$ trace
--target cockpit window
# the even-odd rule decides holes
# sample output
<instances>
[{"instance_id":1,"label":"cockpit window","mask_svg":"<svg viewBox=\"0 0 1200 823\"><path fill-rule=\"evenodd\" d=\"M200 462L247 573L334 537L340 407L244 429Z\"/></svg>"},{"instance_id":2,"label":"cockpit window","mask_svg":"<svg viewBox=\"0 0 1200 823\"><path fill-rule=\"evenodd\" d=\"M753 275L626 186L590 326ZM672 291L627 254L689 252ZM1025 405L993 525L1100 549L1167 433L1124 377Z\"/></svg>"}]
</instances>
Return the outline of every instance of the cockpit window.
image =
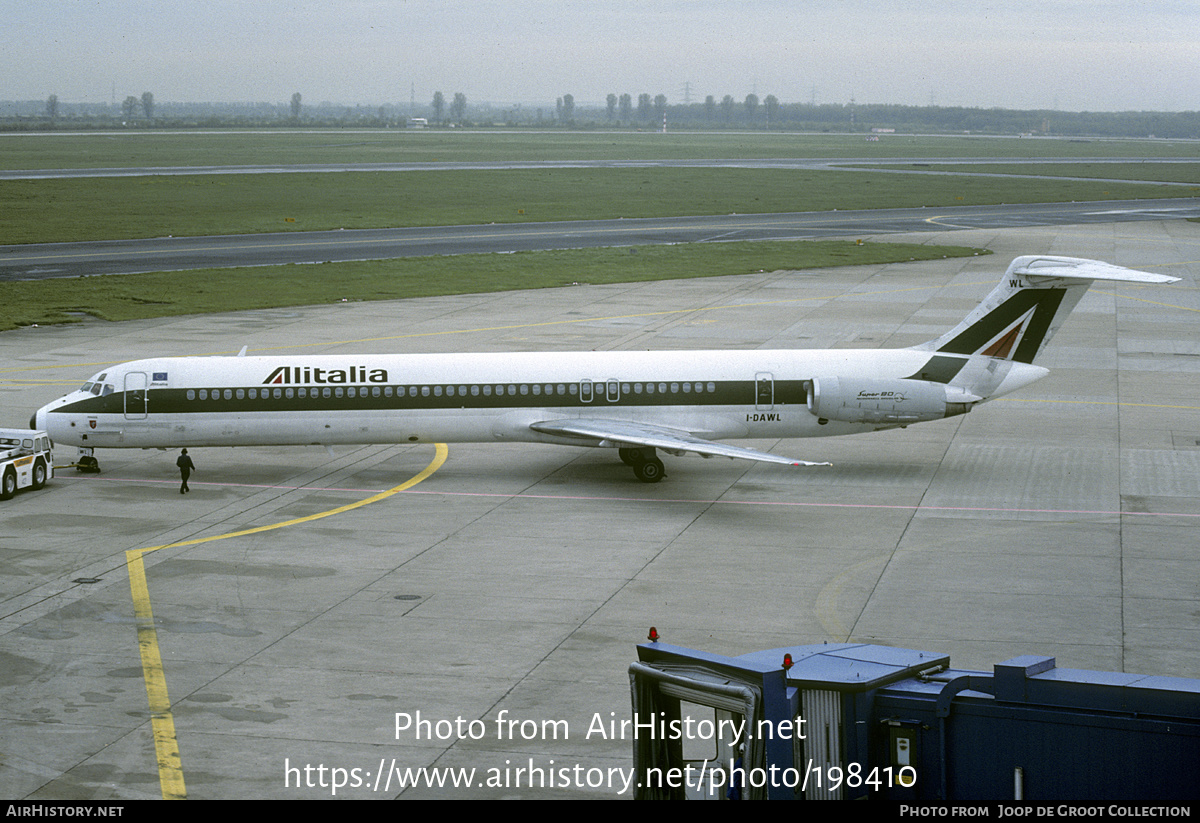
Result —
<instances>
[{"instance_id":1,"label":"cockpit window","mask_svg":"<svg viewBox=\"0 0 1200 823\"><path fill-rule=\"evenodd\" d=\"M103 387L101 383L93 383L90 390L93 395L99 396Z\"/></svg>"},{"instance_id":2,"label":"cockpit window","mask_svg":"<svg viewBox=\"0 0 1200 823\"><path fill-rule=\"evenodd\" d=\"M103 395L106 396L114 392L115 390L114 386L110 384L105 384L103 387Z\"/></svg>"},{"instance_id":3,"label":"cockpit window","mask_svg":"<svg viewBox=\"0 0 1200 823\"><path fill-rule=\"evenodd\" d=\"M93 386L93 382L87 382L81 387L79 391L84 392L89 392Z\"/></svg>"}]
</instances>

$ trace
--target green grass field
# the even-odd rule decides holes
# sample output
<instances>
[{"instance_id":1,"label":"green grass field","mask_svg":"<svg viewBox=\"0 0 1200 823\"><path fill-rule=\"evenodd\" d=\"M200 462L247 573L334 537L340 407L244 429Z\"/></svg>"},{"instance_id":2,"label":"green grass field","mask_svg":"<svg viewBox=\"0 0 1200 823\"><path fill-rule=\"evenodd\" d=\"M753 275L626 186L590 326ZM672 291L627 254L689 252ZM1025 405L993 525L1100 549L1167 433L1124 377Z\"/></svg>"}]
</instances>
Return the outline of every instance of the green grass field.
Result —
<instances>
[{"instance_id":1,"label":"green grass field","mask_svg":"<svg viewBox=\"0 0 1200 823\"><path fill-rule=\"evenodd\" d=\"M1188 190L1139 182L1111 183L1109 177L1187 182L1197 165L1139 163L1115 166L1106 163L1019 167L937 167L963 175L889 175L865 169L821 170L681 168L563 169L320 173L55 179L0 181L1 244L355 228L906 207L1180 196ZM874 143L856 135L571 133L518 133L447 131L347 131L210 133L147 132L88 134L0 135L0 164L11 169L411 161L564 160L580 159L623 160L790 157L1130 157L1194 158L1194 144L1166 141L1027 140L958 136L926 137L887 136ZM971 175L983 171L1025 172L1045 175L1039 180ZM1099 177L1096 183L1062 177Z\"/></svg>"},{"instance_id":2,"label":"green grass field","mask_svg":"<svg viewBox=\"0 0 1200 823\"><path fill-rule=\"evenodd\" d=\"M0 181L0 213L5 215L1 240L9 244L361 228L474 224L746 213L759 213L1164 197L1183 193L1158 185L934 175L901 175L867 171L624 168L311 174L281 174Z\"/></svg>"},{"instance_id":3,"label":"green grass field","mask_svg":"<svg viewBox=\"0 0 1200 823\"><path fill-rule=\"evenodd\" d=\"M822 241L728 243L429 257L393 260L190 271L0 283L0 331L33 324L77 322L83 314L111 321L277 307L596 284L743 274L753 272L871 264L985 254L985 250L950 246Z\"/></svg>"},{"instance_id":4,"label":"green grass field","mask_svg":"<svg viewBox=\"0 0 1200 823\"><path fill-rule=\"evenodd\" d=\"M792 134L771 132L667 133L616 131L590 132L503 132L482 130L285 130L190 132L142 131L92 133L0 134L0 169L26 169L275 164L530 160L641 160L690 159L964 157L1039 158L1140 157L1195 158L1195 144L1187 141L1147 140L1024 139L966 135L927 136L883 135L871 142L863 135Z\"/></svg>"},{"instance_id":5,"label":"green grass field","mask_svg":"<svg viewBox=\"0 0 1200 823\"><path fill-rule=\"evenodd\" d=\"M974 174L1029 175L1043 177L1073 177L1130 181L1154 181L1190 184L1191 188L1175 188L1173 196L1200 196L1200 162L1135 162L1125 163L1114 162L1110 163L1078 163L1032 164L1025 165L1018 163L994 164L939 164L935 166L875 164L872 168L948 172L967 175Z\"/></svg>"},{"instance_id":6,"label":"green grass field","mask_svg":"<svg viewBox=\"0 0 1200 823\"><path fill-rule=\"evenodd\" d=\"M1066 166L937 167L959 175L902 175L864 168L829 170L666 168L480 170L171 176L0 181L0 243L32 243L338 229L857 209L1185 196L1191 189L1141 182L1111 182L1114 177L1189 183L1197 165L1139 163L1079 163ZM0 168L17 169L273 164L528 160L615 160L785 158L1143 158L1194 159L1194 143L1123 140L1025 140L968 136L916 137L889 135L872 142L859 135L722 134L601 132L327 131L145 132L86 134L0 135ZM442 258L180 273L0 284L0 328L68 320L80 313L113 320L184 313L552 286L575 282L615 282L899 260L926 256L919 248L870 245L845 251L846 244L753 244L627 249ZM984 170L1042 174L1044 179L971 175Z\"/></svg>"}]
</instances>

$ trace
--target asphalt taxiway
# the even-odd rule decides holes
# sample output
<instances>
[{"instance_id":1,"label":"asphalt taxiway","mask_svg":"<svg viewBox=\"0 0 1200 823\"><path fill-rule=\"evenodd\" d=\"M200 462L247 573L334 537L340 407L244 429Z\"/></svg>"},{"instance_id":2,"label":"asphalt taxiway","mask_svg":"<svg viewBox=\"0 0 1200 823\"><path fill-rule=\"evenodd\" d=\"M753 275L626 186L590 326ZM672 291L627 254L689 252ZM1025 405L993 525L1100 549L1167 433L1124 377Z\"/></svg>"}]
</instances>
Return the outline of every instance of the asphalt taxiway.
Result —
<instances>
[{"instance_id":1,"label":"asphalt taxiway","mask_svg":"<svg viewBox=\"0 0 1200 823\"><path fill-rule=\"evenodd\" d=\"M921 208L549 222L279 233L201 237L173 237L91 242L0 246L0 280L23 280L108 274L394 258L420 256L750 240L788 240L1058 225L1072 225L1200 217L1200 201L1196 198Z\"/></svg>"},{"instance_id":2,"label":"asphalt taxiway","mask_svg":"<svg viewBox=\"0 0 1200 823\"><path fill-rule=\"evenodd\" d=\"M191 495L179 495L173 453L100 451L101 475L62 471L47 488L1 503L0 566L0 797L40 799L156 798L181 789L189 798L326 798L341 775L337 797L617 797L631 741L586 734L595 720L629 715L628 666L651 624L671 643L729 655L798 643L855 640L947 653L956 667L982 669L1022 653L1054 655L1061 667L1200 677L1200 562L1194 549L1200 514L1200 226L1176 219L918 233L910 239L989 248L992 256L919 263L355 304L29 329L0 334L0 425L23 426L32 411L111 363L152 355L307 352L905 346L931 338L955 323L988 291L1015 255L1041 252L1095 258L1184 278L1168 287L1101 286L1086 296L1040 361L1052 370L1047 379L962 417L854 438L789 441L777 450L834 466L806 470L736 461L668 458L665 482L644 486L609 451L514 445L451 445L444 459L433 446L196 450ZM394 767L476 771L468 787L405 789L375 781ZM513 784L529 765L583 776L552 788Z\"/></svg>"}]
</instances>

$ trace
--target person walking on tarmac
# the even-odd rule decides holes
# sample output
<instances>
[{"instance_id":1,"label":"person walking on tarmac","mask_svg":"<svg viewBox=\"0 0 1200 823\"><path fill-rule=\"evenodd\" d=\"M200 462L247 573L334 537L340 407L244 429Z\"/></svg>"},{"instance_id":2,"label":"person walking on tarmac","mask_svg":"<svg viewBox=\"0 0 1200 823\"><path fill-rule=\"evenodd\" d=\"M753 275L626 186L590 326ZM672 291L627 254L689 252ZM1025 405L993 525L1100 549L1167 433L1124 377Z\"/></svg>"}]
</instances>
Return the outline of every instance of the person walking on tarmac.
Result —
<instances>
[{"instance_id":1,"label":"person walking on tarmac","mask_svg":"<svg viewBox=\"0 0 1200 823\"><path fill-rule=\"evenodd\" d=\"M181 454L175 463L180 470L182 480L180 490L181 494L189 492L188 479L191 472L196 469L191 459L188 455L187 449L183 448Z\"/></svg>"}]
</instances>

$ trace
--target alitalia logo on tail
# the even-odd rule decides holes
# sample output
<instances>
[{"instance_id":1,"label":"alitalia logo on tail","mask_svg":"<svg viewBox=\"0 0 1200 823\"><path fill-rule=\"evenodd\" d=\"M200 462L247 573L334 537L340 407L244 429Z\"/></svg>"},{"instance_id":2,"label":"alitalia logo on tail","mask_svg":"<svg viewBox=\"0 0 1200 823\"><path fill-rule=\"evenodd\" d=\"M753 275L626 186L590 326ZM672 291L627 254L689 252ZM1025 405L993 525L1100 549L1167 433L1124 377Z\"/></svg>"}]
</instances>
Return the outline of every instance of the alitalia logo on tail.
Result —
<instances>
[{"instance_id":1,"label":"alitalia logo on tail","mask_svg":"<svg viewBox=\"0 0 1200 823\"><path fill-rule=\"evenodd\" d=\"M388 382L387 369L368 369L364 366L351 366L345 369L329 369L306 366L281 366L274 369L262 383L264 385L384 383Z\"/></svg>"},{"instance_id":2,"label":"alitalia logo on tail","mask_svg":"<svg viewBox=\"0 0 1200 823\"><path fill-rule=\"evenodd\" d=\"M1022 288L1013 292L991 311L969 318L969 322L959 333L944 341L938 350L946 353L965 354L982 354L993 357L1031 363L1052 330L1052 324L1067 291L1062 288Z\"/></svg>"}]
</instances>

